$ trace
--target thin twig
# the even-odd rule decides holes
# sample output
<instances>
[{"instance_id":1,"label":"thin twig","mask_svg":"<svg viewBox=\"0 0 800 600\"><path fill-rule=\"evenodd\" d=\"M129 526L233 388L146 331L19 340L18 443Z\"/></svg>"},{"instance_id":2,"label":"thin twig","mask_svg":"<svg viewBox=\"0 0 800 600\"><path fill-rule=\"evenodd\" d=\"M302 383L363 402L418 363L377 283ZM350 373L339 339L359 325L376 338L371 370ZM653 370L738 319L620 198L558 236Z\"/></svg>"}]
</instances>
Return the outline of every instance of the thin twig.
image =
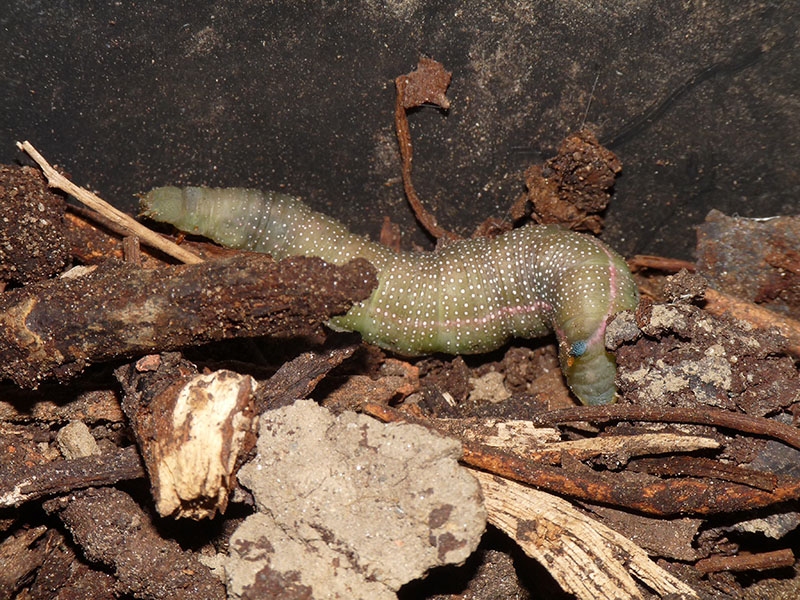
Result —
<instances>
[{"instance_id":1,"label":"thin twig","mask_svg":"<svg viewBox=\"0 0 800 600\"><path fill-rule=\"evenodd\" d=\"M51 166L29 142L17 142L17 147L29 154L42 170L50 187L59 189L71 195L85 205L94 210L128 232L132 235L139 237L143 242L185 263L194 264L203 262L202 258L169 241L144 226L128 215L112 206L94 194L70 181Z\"/></svg>"},{"instance_id":2,"label":"thin twig","mask_svg":"<svg viewBox=\"0 0 800 600\"><path fill-rule=\"evenodd\" d=\"M714 556L698 561L694 566L702 573L708 573L724 571L739 571L762 570L793 567L795 557L790 547L779 550L755 554L741 554L733 556Z\"/></svg>"},{"instance_id":3,"label":"thin twig","mask_svg":"<svg viewBox=\"0 0 800 600\"><path fill-rule=\"evenodd\" d=\"M636 255L627 260L628 266L635 272L650 269L672 273L676 273L682 269L685 269L691 272L696 272L696 265L691 262L678 259L648 255Z\"/></svg>"},{"instance_id":4,"label":"thin twig","mask_svg":"<svg viewBox=\"0 0 800 600\"><path fill-rule=\"evenodd\" d=\"M396 100L395 123L397 136L403 165L402 174L405 191L409 202L417 219L428 232L437 239L457 240L458 236L448 231L439 225L434 215L425 208L416 192L412 182L411 175L413 155L410 132L406 112L411 107L418 106L424 102L436 102L444 108L448 107L449 103L444 95L444 90L449 82L449 74L444 71L440 64L435 61L423 58L419 62L418 70L408 75L401 75L395 79L397 93ZM422 76L429 71L440 71L446 75L439 83L444 85L440 94L436 94L437 88L428 89L423 86L422 90L414 88L416 93L414 98L407 98L407 91L411 76ZM416 95L421 92L432 92L430 97L423 95L417 99ZM435 76L431 81L436 81Z\"/></svg>"},{"instance_id":5,"label":"thin twig","mask_svg":"<svg viewBox=\"0 0 800 600\"><path fill-rule=\"evenodd\" d=\"M778 439L800 450L800 429L771 419L756 417L724 410L703 407L683 408L668 407L664 408L644 407L628 405L607 405L605 406L586 406L554 410L536 416L533 420L538 426L553 426L564 423L585 421L593 423L623 420L710 425Z\"/></svg>"}]
</instances>

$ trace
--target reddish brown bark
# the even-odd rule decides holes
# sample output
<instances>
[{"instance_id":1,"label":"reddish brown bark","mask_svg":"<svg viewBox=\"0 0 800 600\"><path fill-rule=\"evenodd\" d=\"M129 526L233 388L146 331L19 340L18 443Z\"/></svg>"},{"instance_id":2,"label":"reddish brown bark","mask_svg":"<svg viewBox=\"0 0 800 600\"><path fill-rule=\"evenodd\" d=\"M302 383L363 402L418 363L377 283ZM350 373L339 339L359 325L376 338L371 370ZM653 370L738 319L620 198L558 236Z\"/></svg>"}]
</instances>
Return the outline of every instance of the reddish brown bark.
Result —
<instances>
[{"instance_id":1,"label":"reddish brown bark","mask_svg":"<svg viewBox=\"0 0 800 600\"><path fill-rule=\"evenodd\" d=\"M342 267L330 266L319 259L293 258L277 263L265 255L245 254L226 260L145 270L111 261L80 277L46 281L8 292L0 297L0 378L9 378L22 387L35 387L46 378L68 379L89 364L121 356L134 356L227 338L269 335L298 336L315 333L330 316L346 312L353 303L366 297L376 282L373 269L365 261L356 261Z\"/></svg>"}]
</instances>

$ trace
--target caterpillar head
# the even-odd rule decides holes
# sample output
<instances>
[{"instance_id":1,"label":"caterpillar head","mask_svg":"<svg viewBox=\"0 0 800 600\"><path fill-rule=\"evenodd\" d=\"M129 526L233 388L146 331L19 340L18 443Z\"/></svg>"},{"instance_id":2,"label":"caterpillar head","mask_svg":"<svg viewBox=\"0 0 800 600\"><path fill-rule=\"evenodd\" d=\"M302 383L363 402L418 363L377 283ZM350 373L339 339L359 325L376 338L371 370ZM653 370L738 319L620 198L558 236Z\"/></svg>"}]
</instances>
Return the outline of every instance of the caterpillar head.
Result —
<instances>
[{"instance_id":1,"label":"caterpillar head","mask_svg":"<svg viewBox=\"0 0 800 600\"><path fill-rule=\"evenodd\" d=\"M573 265L561 274L557 296L559 300L554 326L559 342L559 355L561 366L571 390L583 404L592 405L608 404L615 401L616 391L615 383L616 363L613 354L606 351L604 338L607 320L619 311L636 309L639 299L638 290L624 259L592 238L590 247L583 252L588 258Z\"/></svg>"},{"instance_id":2,"label":"caterpillar head","mask_svg":"<svg viewBox=\"0 0 800 600\"><path fill-rule=\"evenodd\" d=\"M615 384L616 366L614 356L605 349L602 339L590 344L585 340L581 339L570 343L565 339L560 339L559 344L559 359L569 387L582 404L589 405L600 405L609 404L615 402L616 390Z\"/></svg>"}]
</instances>

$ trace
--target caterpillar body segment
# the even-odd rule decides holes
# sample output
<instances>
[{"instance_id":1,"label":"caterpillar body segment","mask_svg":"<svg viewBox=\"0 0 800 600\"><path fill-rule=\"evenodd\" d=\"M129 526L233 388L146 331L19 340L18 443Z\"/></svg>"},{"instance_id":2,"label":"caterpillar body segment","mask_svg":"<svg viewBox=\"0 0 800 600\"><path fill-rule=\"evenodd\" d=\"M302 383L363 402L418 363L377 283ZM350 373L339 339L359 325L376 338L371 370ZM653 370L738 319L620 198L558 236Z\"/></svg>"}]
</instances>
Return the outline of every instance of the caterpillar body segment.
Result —
<instances>
[{"instance_id":1,"label":"caterpillar body segment","mask_svg":"<svg viewBox=\"0 0 800 600\"><path fill-rule=\"evenodd\" d=\"M197 233L227 246L268 253L277 259L295 255L316 256L336 265L360 257L370 261L378 271L379 284L370 297L329 322L334 329L360 332L365 340L398 353L411 356L437 352L468 354L494 350L513 337L536 338L554 330L558 338L560 363L569 385L584 404L604 404L614 401L616 368L613 356L605 350L603 336L607 319L618 311L634 309L638 303L638 291L624 259L596 238L551 226L528 225L496 237L457 241L437 251L425 253L397 252L348 231L340 222L314 211L297 199L281 193L235 188L162 187L154 189L142 198L143 214L156 220L167 222L184 231Z\"/></svg>"}]
</instances>

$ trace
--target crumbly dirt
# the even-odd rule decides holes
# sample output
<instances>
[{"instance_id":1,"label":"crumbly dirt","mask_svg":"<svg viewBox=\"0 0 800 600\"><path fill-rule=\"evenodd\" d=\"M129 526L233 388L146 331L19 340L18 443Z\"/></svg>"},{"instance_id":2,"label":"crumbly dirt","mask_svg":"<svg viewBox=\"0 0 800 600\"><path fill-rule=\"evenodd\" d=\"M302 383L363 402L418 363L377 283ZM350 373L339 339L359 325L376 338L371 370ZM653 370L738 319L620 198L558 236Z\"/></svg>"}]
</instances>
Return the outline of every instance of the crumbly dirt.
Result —
<instances>
[{"instance_id":1,"label":"crumbly dirt","mask_svg":"<svg viewBox=\"0 0 800 600\"><path fill-rule=\"evenodd\" d=\"M62 271L70 258L70 251L65 233L64 215L65 207L64 197L49 190L45 180L38 169L0 165L0 282L7 283L25 284L46 279Z\"/></svg>"},{"instance_id":2,"label":"crumbly dirt","mask_svg":"<svg viewBox=\"0 0 800 600\"><path fill-rule=\"evenodd\" d=\"M603 220L600 214L606 209L616 177L622 169L621 162L613 153L602 146L591 132L584 130L567 138L560 147L557 155L541 166L536 164L525 171L527 198L533 205L533 217L536 222L547 224L557 223L572 229L590 231L598 235L603 229Z\"/></svg>"}]
</instances>

